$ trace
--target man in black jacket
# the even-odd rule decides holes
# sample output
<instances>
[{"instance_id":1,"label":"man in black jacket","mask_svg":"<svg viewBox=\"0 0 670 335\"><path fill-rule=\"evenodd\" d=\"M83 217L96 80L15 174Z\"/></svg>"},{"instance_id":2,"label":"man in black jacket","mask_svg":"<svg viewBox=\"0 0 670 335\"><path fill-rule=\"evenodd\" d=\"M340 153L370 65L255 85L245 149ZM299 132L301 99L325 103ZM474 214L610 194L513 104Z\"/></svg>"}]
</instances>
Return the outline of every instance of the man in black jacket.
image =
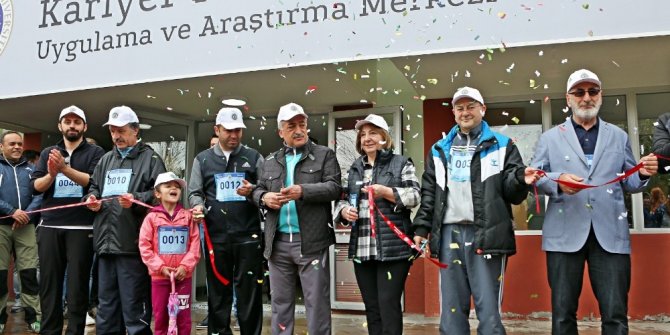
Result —
<instances>
[{"instance_id":1,"label":"man in black jacket","mask_svg":"<svg viewBox=\"0 0 670 335\"><path fill-rule=\"evenodd\" d=\"M539 179L536 170L524 166L520 153L512 141L506 136L493 132L482 119L487 109L479 90L465 87L458 90L451 101L457 126L453 127L447 136L433 145L426 159L426 166L422 182L422 196L420 208L413 223L415 230L415 243L420 244L430 235L430 254L437 257L450 267L440 270L441 298L440 333L470 334L468 319L471 295L474 297L479 323L478 334L505 334L500 315L500 310L506 257L516 252L511 208L510 204L519 204L527 197L528 185Z\"/></svg>"},{"instance_id":2,"label":"man in black jacket","mask_svg":"<svg viewBox=\"0 0 670 335\"><path fill-rule=\"evenodd\" d=\"M332 227L331 201L339 199L341 192L341 172L333 150L313 143L308 139L307 116L302 107L293 102L281 107L277 118L280 136L284 141L284 147L268 156L263 165L263 173L253 194L253 202L267 209L265 229L265 239L266 243L264 255L269 261L272 302L271 334L293 334L296 279L299 275L305 299L308 333L314 335L331 334L330 297L330 279L328 249L335 241L334 231Z\"/></svg>"},{"instance_id":3,"label":"man in black jacket","mask_svg":"<svg viewBox=\"0 0 670 335\"><path fill-rule=\"evenodd\" d=\"M652 151L667 158L670 158L670 113L665 113L660 116L654 124L653 139L653 147ZM666 174L670 173L670 160L662 158L658 158L658 173L662 174Z\"/></svg>"},{"instance_id":4,"label":"man in black jacket","mask_svg":"<svg viewBox=\"0 0 670 335\"><path fill-rule=\"evenodd\" d=\"M223 107L218 113L214 129L218 137L218 143L198 154L194 161L189 183L189 201L194 211L194 215L205 214L205 220L214 251L213 255L204 252L207 272L208 300L208 334L232 334L230 326L230 318L233 299L233 284L237 299L237 315L241 333L259 335L262 329L262 285L263 281L260 215L258 208L249 200L253 186L257 181L264 158L257 151L241 144L244 126L242 112L236 108ZM215 275L211 257L216 268L223 277L231 281L230 285L223 285Z\"/></svg>"},{"instance_id":5,"label":"man in black jacket","mask_svg":"<svg viewBox=\"0 0 670 335\"><path fill-rule=\"evenodd\" d=\"M154 186L157 176L166 170L162 158L148 146L138 140L139 121L134 111L126 106L111 108L108 121L102 126L108 126L114 143L114 148L102 157L95 169L91 181L90 191L86 199L88 208L97 213L93 225L94 247L99 257L99 304L96 319L96 334L117 334L126 332L131 335L152 333L150 327L152 311L150 288L150 278L139 254L138 244L139 230L147 210L143 207L135 204L131 200L136 199L145 203L151 203L154 199ZM102 203L99 199L116 198Z\"/></svg>"},{"instance_id":6,"label":"man in black jacket","mask_svg":"<svg viewBox=\"0 0 670 335\"><path fill-rule=\"evenodd\" d=\"M42 313L41 333L45 335L62 334L63 326L62 296L64 275L67 268L68 334L84 334L86 312L88 307L89 279L93 257L92 234L92 225L95 214L84 207L76 207L53 211L44 212L37 236L39 258L41 262L40 293ZM59 117L58 128L62 135L62 140L42 151L32 181L35 191L43 194L42 207L46 208L78 203L89 190L91 176L99 160L104 154L104 150L96 145L90 145L83 136L87 129L86 117L83 110L75 106L71 106L62 110Z\"/></svg>"}]
</instances>

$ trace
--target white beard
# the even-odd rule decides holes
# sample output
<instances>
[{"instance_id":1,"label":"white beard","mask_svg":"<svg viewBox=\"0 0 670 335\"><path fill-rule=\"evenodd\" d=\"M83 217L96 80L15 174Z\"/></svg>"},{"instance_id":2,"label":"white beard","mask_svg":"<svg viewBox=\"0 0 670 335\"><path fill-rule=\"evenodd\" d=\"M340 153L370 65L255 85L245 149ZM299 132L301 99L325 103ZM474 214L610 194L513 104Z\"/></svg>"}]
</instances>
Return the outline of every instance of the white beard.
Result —
<instances>
[{"instance_id":1,"label":"white beard","mask_svg":"<svg viewBox=\"0 0 670 335\"><path fill-rule=\"evenodd\" d=\"M577 106L579 105L574 106L570 106L572 110L573 114L582 119L587 120L591 120L597 117L600 108L603 102L599 101L594 105L596 106L589 108L584 108Z\"/></svg>"}]
</instances>

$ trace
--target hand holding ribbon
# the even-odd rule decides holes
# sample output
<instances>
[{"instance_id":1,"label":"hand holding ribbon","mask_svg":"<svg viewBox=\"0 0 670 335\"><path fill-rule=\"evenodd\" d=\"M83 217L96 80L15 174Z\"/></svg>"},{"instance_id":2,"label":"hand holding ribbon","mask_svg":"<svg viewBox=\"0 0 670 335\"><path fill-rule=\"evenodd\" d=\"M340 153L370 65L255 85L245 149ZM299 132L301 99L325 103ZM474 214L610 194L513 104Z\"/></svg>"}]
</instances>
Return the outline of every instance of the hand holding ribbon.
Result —
<instances>
[{"instance_id":1,"label":"hand holding ribbon","mask_svg":"<svg viewBox=\"0 0 670 335\"><path fill-rule=\"evenodd\" d=\"M371 213L370 217L372 234L373 238L375 236L374 213L374 208L380 216L383 222L387 224L389 227L396 235L399 238L420 254L424 254L426 250L424 250L418 246L401 230L380 211L376 206L374 200L374 189L370 188L369 187L368 192L369 205ZM426 258L426 259L441 268L447 268L447 265L442 263L435 259L430 257L430 252Z\"/></svg>"}]
</instances>

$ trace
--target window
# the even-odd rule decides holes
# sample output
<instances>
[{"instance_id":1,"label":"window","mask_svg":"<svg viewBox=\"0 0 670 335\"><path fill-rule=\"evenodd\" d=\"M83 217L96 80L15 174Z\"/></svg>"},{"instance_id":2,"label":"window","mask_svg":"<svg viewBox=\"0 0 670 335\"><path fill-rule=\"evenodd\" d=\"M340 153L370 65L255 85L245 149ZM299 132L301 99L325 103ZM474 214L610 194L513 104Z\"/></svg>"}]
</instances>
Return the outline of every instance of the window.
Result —
<instances>
[{"instance_id":1,"label":"window","mask_svg":"<svg viewBox=\"0 0 670 335\"><path fill-rule=\"evenodd\" d=\"M511 138L515 143L520 152L525 164L529 164L534 152L535 146L542 132L542 123L541 102L531 103L527 101L521 102L512 102L487 104L487 110L485 119L490 126L496 131L501 133ZM536 206L535 204L536 200L533 193L529 193L529 195L524 203L512 206L515 230L532 230L541 229L543 220L544 206L541 208L539 213L535 210ZM540 196L540 201L543 205L543 196Z\"/></svg>"},{"instance_id":2,"label":"window","mask_svg":"<svg viewBox=\"0 0 670 335\"><path fill-rule=\"evenodd\" d=\"M643 198L644 228L654 229L665 228L670 228L670 213L668 213L669 204L667 200L670 189L670 181L667 174L658 174L651 178L649 186L643 193ZM663 93L641 94L637 95L638 125L638 129L640 144L640 150L641 156L647 155L652 149L654 125L661 114L667 111L667 106L670 105L670 92Z\"/></svg>"}]
</instances>

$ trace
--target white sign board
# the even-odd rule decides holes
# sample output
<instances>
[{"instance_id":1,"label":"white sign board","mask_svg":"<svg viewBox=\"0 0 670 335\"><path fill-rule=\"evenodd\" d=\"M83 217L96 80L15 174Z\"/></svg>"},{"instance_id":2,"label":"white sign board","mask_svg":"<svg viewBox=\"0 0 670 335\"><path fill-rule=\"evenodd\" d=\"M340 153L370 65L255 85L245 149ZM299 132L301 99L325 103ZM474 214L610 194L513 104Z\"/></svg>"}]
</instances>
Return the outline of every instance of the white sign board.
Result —
<instances>
[{"instance_id":1,"label":"white sign board","mask_svg":"<svg viewBox=\"0 0 670 335\"><path fill-rule=\"evenodd\" d=\"M249 1L190 0L0 0L0 98L5 98L162 80L342 61L502 47L669 34L670 0L633 1L627 0L554 1L532 2L497 0L349 0L341 2L255 0Z\"/></svg>"}]
</instances>

